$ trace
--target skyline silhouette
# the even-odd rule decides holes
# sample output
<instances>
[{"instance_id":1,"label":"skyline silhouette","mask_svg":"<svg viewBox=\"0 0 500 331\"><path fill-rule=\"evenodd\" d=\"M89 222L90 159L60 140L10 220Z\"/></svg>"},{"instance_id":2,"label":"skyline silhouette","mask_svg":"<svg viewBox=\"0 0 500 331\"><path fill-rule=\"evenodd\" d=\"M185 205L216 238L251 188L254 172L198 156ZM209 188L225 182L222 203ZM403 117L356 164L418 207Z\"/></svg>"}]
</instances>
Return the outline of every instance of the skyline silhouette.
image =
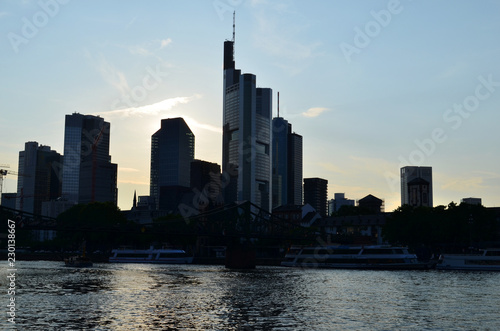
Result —
<instances>
[{"instance_id":1,"label":"skyline silhouette","mask_svg":"<svg viewBox=\"0 0 500 331\"><path fill-rule=\"evenodd\" d=\"M49 8L36 2L5 3L0 13L2 39L0 43L4 77L0 84L1 115L0 120L4 134L0 149L0 164L9 164L11 169L17 171L18 156L26 141L36 141L62 154L64 139L64 115L74 113L99 115L111 123L110 154L118 165L118 205L125 210L131 207L134 190L140 195L149 195L150 138L160 127L161 119L183 117L195 135L197 158L222 164L222 69L223 41L232 37L232 12L236 9L236 34L235 55L239 68L257 75L259 87L270 87L280 92L280 116L293 123L294 131L303 136L304 178L317 177L328 179L328 199L338 192L345 193L347 198L358 199L370 194L385 200L386 212L400 205L399 169L403 166L429 166L433 167L434 205L447 204L470 196L481 198L485 206L494 207L500 205L500 157L497 152L500 133L495 127L500 119L500 70L496 64L500 50L498 42L500 2L449 2L433 3L381 1L367 3L279 2L242 1L236 5L215 6L216 2L198 2L188 5L181 2L154 3L147 7L134 3L90 5L76 2L60 3L54 0ZM8 175L4 181L4 192L16 192L18 178ZM278 115L273 101L273 118Z\"/></svg>"}]
</instances>

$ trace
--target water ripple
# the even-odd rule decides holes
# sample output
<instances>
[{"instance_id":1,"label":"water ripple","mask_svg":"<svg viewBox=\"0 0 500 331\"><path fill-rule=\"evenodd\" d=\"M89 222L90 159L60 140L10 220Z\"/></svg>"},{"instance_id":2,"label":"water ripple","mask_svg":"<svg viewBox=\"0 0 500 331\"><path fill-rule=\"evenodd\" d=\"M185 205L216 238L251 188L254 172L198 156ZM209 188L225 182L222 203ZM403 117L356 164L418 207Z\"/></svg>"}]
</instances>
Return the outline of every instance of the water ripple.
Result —
<instances>
[{"instance_id":1,"label":"water ripple","mask_svg":"<svg viewBox=\"0 0 500 331\"><path fill-rule=\"evenodd\" d=\"M104 264L87 269L68 269L55 262L19 262L18 269L16 300L18 310L16 319L18 330L69 330L80 329L103 330L291 330L448 330L500 330L498 310L500 304L499 273L476 272L399 271L311 270L263 267L250 271L231 271L219 266ZM0 274L0 284L6 288L6 274ZM1 326L8 326L3 320Z\"/></svg>"}]
</instances>

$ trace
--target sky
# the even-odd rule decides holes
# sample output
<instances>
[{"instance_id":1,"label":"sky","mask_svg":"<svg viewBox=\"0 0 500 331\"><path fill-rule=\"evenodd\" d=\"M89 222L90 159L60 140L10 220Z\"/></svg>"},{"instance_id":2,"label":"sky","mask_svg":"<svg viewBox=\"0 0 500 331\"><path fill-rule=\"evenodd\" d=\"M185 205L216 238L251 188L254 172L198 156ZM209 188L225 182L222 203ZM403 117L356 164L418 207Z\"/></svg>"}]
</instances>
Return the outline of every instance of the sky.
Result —
<instances>
[{"instance_id":1,"label":"sky","mask_svg":"<svg viewBox=\"0 0 500 331\"><path fill-rule=\"evenodd\" d=\"M118 205L123 210L131 209L134 190L139 195L149 195L150 149L151 135L159 129L161 119L183 117L195 135L195 158L222 164L222 131L223 41L232 38L232 13L236 12L235 57L237 69L257 75L257 86L273 88L274 117L276 113L276 93L280 91L280 115L291 123L295 132L303 136L303 177L327 178L329 199L336 193L345 193L346 198L357 200L371 194L385 201L385 211L392 211L401 204L399 170L403 166L432 166L434 205L444 205L469 197L479 197L486 207L500 206L500 65L500 1L426 0L355 1L235 0L151 1L1 0L0 5L0 165L8 165L17 172L19 152L27 141L35 141L63 153L65 115L75 112L100 116L111 123L110 152L113 162L118 164ZM4 192L16 192L17 178L9 174L4 182Z\"/></svg>"}]
</instances>

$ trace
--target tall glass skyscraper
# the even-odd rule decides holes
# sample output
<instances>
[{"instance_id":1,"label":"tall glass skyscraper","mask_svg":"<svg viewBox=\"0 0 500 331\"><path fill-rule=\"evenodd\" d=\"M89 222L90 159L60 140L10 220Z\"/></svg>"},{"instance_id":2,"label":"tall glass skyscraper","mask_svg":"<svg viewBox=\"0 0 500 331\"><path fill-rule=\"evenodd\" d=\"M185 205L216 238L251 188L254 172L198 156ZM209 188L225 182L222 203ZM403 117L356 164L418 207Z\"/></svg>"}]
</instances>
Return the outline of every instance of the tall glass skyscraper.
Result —
<instances>
[{"instance_id":1,"label":"tall glass skyscraper","mask_svg":"<svg viewBox=\"0 0 500 331\"><path fill-rule=\"evenodd\" d=\"M271 207L271 128L272 106L272 90L268 88L256 88L256 76L252 74L241 74L241 70L235 68L234 53L234 40L224 42L223 126L223 161L222 165L223 173L229 176L229 182L225 188L224 197L226 203L245 200L249 201L268 211Z\"/></svg>"},{"instance_id":2,"label":"tall glass skyscraper","mask_svg":"<svg viewBox=\"0 0 500 331\"><path fill-rule=\"evenodd\" d=\"M180 187L189 189L190 185L190 171L191 163L194 159L195 137L183 118L162 119L160 129L152 135L151 142L151 161L150 184L150 196L154 198L157 208L160 209L161 199L160 195L162 187L170 189L164 189L165 194L174 195L178 192ZM171 192L174 187L177 192Z\"/></svg>"},{"instance_id":3,"label":"tall glass skyscraper","mask_svg":"<svg viewBox=\"0 0 500 331\"><path fill-rule=\"evenodd\" d=\"M19 151L19 163L18 167L19 173L23 175L18 177L18 183L16 205L16 209L32 213L41 214L42 206L42 202L58 199L61 193L61 180L60 165L62 161L61 155L47 146L40 145L36 142L26 142L24 151Z\"/></svg>"},{"instance_id":4,"label":"tall glass skyscraper","mask_svg":"<svg viewBox=\"0 0 500 331\"><path fill-rule=\"evenodd\" d=\"M302 166L302 136L292 132L292 125L286 120L280 117L275 117L272 122L272 154L273 208L283 205L302 205L302 183L303 179Z\"/></svg>"},{"instance_id":5,"label":"tall glass skyscraper","mask_svg":"<svg viewBox=\"0 0 500 331\"><path fill-rule=\"evenodd\" d=\"M117 203L117 165L112 163L109 153L110 129L110 123L98 116L88 115L74 113L65 117L64 157L62 173L62 197L67 200L79 203L88 203L94 201L107 202L109 201Z\"/></svg>"}]
</instances>

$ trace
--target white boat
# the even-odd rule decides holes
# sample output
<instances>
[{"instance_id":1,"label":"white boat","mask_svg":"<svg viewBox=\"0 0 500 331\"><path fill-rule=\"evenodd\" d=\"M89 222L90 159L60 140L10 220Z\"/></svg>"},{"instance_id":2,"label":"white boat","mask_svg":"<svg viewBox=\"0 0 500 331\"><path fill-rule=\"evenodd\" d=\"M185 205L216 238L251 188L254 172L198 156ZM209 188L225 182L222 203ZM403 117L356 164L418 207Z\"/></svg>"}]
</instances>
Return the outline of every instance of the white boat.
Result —
<instances>
[{"instance_id":1,"label":"white boat","mask_svg":"<svg viewBox=\"0 0 500 331\"><path fill-rule=\"evenodd\" d=\"M416 255L409 253L407 248L380 245L374 246L348 246L340 245L338 246L304 247L291 247L281 264L282 266L293 267L328 268L351 269L393 269L398 270L421 269L428 269L432 267L432 264L419 261Z\"/></svg>"},{"instance_id":2,"label":"white boat","mask_svg":"<svg viewBox=\"0 0 500 331\"><path fill-rule=\"evenodd\" d=\"M488 249L480 250L478 254L442 254L439 258L436 268L440 270L473 270L496 271L500 271L500 248L492 248Z\"/></svg>"},{"instance_id":3,"label":"white boat","mask_svg":"<svg viewBox=\"0 0 500 331\"><path fill-rule=\"evenodd\" d=\"M193 262L193 256L189 256L184 250L167 248L157 249L151 248L143 250L135 249L116 249L112 250L112 254L109 258L109 262L118 263L143 263L166 264L188 264Z\"/></svg>"}]
</instances>

